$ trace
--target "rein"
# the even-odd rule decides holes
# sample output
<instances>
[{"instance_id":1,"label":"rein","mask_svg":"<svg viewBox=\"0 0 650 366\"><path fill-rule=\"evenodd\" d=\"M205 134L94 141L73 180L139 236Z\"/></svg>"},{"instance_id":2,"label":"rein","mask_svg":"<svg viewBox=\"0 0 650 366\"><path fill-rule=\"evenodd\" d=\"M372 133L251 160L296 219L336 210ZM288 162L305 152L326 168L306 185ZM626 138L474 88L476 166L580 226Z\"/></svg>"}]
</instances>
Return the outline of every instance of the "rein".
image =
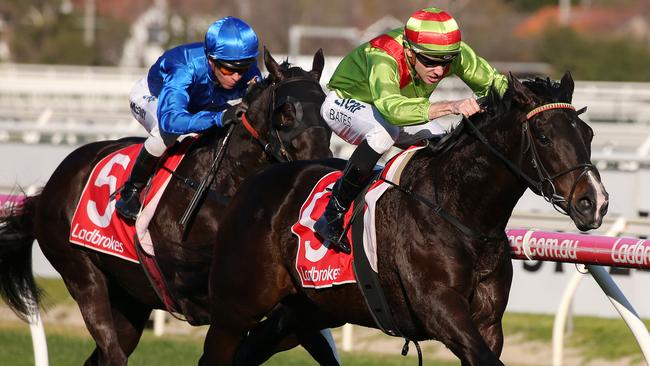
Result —
<instances>
[{"instance_id":1,"label":"rein","mask_svg":"<svg viewBox=\"0 0 650 366\"><path fill-rule=\"evenodd\" d=\"M278 141L280 145L279 152L272 148L271 144L263 139L260 135L258 131L253 127L247 118L245 113L243 114L241 120L242 124L251 135L254 139L263 148L264 152L279 162L288 162L292 161L292 159L286 150L282 141L278 135Z\"/></svg>"},{"instance_id":2,"label":"rein","mask_svg":"<svg viewBox=\"0 0 650 366\"><path fill-rule=\"evenodd\" d=\"M538 190L547 202L551 203L557 211L568 216L568 211L557 204L568 201L556 194L555 186L553 181L559 177L578 169L584 169L574 182L569 195L569 201L571 201L578 182L591 170L596 168L591 163L579 164L554 175L550 175L542 163L536 148L532 141L532 134L528 123L532 117L542 112L555 109L564 109L577 110L569 103L549 103L536 108L527 113L527 117L523 124L522 139L522 147L525 141L533 154L531 162L538 174L539 181L532 179L520 168L490 144L486 137L479 130L467 117L463 116L464 123L470 127L470 132L483 144L516 175ZM381 178L385 182L391 185L432 209L437 214L467 236L485 242L495 241L501 239L487 236L470 228L448 212L436 201L437 194L434 194L434 201L398 184ZM547 196L543 188L545 183L550 184L551 193ZM586 107L576 111L580 114L586 111ZM527 149L522 149L522 155Z\"/></svg>"},{"instance_id":3,"label":"rein","mask_svg":"<svg viewBox=\"0 0 650 366\"><path fill-rule=\"evenodd\" d=\"M497 240L501 238L492 238L474 230L465 225L443 208L436 199L433 202L427 198L411 190L384 178L380 179L396 188L402 192L413 197L415 199L433 210L433 211L455 227L464 234L474 239L484 242L489 242ZM437 195L433 196L437 198Z\"/></svg>"}]
</instances>

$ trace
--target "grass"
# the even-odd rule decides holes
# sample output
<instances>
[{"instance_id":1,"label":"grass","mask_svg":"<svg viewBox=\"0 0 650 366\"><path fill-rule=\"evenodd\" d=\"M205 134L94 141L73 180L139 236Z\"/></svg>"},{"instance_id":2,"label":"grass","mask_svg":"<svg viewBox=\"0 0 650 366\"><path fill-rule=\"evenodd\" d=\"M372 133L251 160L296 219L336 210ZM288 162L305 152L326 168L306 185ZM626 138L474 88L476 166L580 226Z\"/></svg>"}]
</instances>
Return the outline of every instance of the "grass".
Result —
<instances>
[{"instance_id":1,"label":"grass","mask_svg":"<svg viewBox=\"0 0 650 366\"><path fill-rule=\"evenodd\" d=\"M598 359L614 360L631 357L634 362L642 359L641 351L630 330L621 318L614 318L582 317L573 318L573 333L567 337L565 346L577 349L579 354L587 360ZM554 317L549 315L539 315L507 313L504 318L504 334L509 335L520 334L525 339L534 341L551 342ZM650 328L650 321L644 319L645 328Z\"/></svg>"},{"instance_id":2,"label":"grass","mask_svg":"<svg viewBox=\"0 0 650 366\"><path fill-rule=\"evenodd\" d=\"M191 336L187 337L173 336L154 337L150 332L146 332L135 352L129 359L129 365L134 366L154 365L159 366L195 365L200 357L202 349L202 339ZM49 365L56 366L81 365L93 350L94 344L88 335L79 334L77 328L71 332L63 327L47 327L47 336L49 359ZM0 358L2 365L21 366L30 366L34 364L34 360L31 345L31 337L25 323L14 322L9 324L0 324ZM345 353L341 355L343 364L357 366L375 365L380 366L390 366L412 365L416 362L410 357ZM313 359L301 348L277 354L264 365L277 366L287 366L310 365L314 364ZM428 364L434 361L436 365L445 366L457 365L457 363L427 359Z\"/></svg>"},{"instance_id":3,"label":"grass","mask_svg":"<svg viewBox=\"0 0 650 366\"><path fill-rule=\"evenodd\" d=\"M641 351L631 332L622 320L591 317L573 317L573 333L566 337L566 346L574 348L585 360L598 359L614 360L628 357L634 362L642 359ZM154 337L150 332L146 332L134 355L130 359L130 365L147 365L154 364L158 366L171 365L194 364L201 353L202 339L195 335L185 337L175 336ZM81 364L93 349L94 345L86 330L46 324L51 365ZM30 333L24 324L16 322L8 325L0 323L0 360L3 365L33 365ZM549 315L538 315L507 313L503 323L506 336L520 335L523 340L543 342L550 345L554 318ZM46 308L61 304L74 304L61 280L55 279L38 279L38 283L48 293L43 302ZM414 363L412 358L350 354L342 354L345 364L360 365L405 365ZM312 364L313 362L307 353L301 350L294 350L277 355L269 361L268 365L291 365ZM650 321L645 321L646 327L650 327ZM457 363L446 363L451 366Z\"/></svg>"}]
</instances>

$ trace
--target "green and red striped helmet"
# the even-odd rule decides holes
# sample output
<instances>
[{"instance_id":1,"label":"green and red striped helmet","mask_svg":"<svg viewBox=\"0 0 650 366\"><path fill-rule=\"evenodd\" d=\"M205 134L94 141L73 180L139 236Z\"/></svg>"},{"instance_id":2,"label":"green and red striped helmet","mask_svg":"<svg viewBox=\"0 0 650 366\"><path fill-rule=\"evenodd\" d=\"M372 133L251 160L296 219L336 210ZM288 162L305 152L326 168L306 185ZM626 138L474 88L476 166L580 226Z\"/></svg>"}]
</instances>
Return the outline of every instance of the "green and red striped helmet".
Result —
<instances>
[{"instance_id":1,"label":"green and red striped helmet","mask_svg":"<svg viewBox=\"0 0 650 366\"><path fill-rule=\"evenodd\" d=\"M436 8L427 8L414 12L406 23L404 34L404 41L413 51L429 55L455 55L460 51L461 35L458 25L452 16L446 12Z\"/></svg>"}]
</instances>

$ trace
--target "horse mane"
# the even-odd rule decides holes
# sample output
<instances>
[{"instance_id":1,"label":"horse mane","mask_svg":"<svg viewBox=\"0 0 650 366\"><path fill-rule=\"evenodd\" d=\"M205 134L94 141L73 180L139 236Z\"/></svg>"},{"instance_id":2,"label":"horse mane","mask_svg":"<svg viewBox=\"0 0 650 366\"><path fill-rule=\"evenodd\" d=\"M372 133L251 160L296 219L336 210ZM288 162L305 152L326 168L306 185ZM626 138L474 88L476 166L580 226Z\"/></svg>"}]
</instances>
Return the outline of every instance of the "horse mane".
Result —
<instances>
[{"instance_id":1,"label":"horse mane","mask_svg":"<svg viewBox=\"0 0 650 366\"><path fill-rule=\"evenodd\" d=\"M470 121L474 123L478 127L494 119L510 110L510 103L505 103L506 98L501 96L495 88L491 88L487 96L485 96L481 102L482 106L486 111L469 117ZM466 124L463 118L459 123L447 130L442 138L436 137L432 139L428 140L429 144L428 150L435 155L441 154L449 150L463 139L469 129Z\"/></svg>"}]
</instances>

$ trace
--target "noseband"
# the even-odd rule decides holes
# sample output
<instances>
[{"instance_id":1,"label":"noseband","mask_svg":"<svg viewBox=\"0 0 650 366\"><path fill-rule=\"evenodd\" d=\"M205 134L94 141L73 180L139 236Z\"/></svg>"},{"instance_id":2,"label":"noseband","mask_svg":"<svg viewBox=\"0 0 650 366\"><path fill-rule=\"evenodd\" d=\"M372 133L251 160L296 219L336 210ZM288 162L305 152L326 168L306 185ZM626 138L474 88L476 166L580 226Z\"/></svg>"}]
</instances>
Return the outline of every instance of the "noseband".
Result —
<instances>
[{"instance_id":1,"label":"noseband","mask_svg":"<svg viewBox=\"0 0 650 366\"><path fill-rule=\"evenodd\" d=\"M242 123L247 130L251 135L262 147L265 153L278 162L288 162L293 160L284 145L290 142L309 128L317 127L321 127L318 122L302 118L310 112L319 115L320 106L325 98L325 94L317 81L309 77L293 77L281 81L276 84L272 85L271 98L271 102L269 106L269 118L275 118L274 113L282 106L287 103L292 104L296 111L296 120L294 126L288 131L283 131L275 126L281 126L274 120L271 121L270 133L272 138L268 141L263 138L260 134L250 123L245 114L242 117Z\"/></svg>"}]
</instances>

